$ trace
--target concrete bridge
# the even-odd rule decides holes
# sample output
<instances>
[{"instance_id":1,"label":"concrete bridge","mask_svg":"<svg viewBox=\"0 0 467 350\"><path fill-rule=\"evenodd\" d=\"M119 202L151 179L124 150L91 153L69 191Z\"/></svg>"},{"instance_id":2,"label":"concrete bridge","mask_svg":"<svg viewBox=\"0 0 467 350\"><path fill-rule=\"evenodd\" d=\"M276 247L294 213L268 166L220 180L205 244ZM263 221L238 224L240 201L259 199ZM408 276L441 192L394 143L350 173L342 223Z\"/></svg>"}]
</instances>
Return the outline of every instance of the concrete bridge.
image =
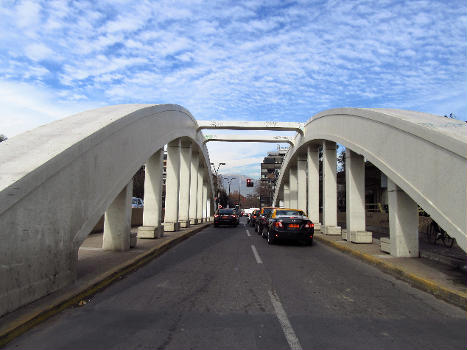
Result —
<instances>
[{"instance_id":1,"label":"concrete bridge","mask_svg":"<svg viewBox=\"0 0 467 350\"><path fill-rule=\"evenodd\" d=\"M289 142L291 146L282 167L274 199L275 203L302 209L308 212L313 221L319 224L319 149L323 151L323 231L328 234L341 234L336 215L336 142L346 146L347 239L358 243L371 239L371 233L365 231L364 198L364 159L369 160L388 176L390 223L390 253L396 256L418 256L418 226L417 203L466 250L467 127L465 123L427 114L399 110L337 109L319 113L306 123L244 122L197 122L187 110L177 105L118 105L88 111L60 120L0 143L0 238L0 315L43 296L73 282L76 277L77 252L79 247L105 212L103 249L123 251L129 249L132 187L132 176L145 163L145 203L142 226L138 230L139 238L156 239L164 231L172 231L211 220L214 192L208 152L205 145L207 141L242 141ZM261 138L243 135L206 138L201 129L214 129L297 131L293 140L283 136ZM167 148L167 165L165 219L161 222L162 203L161 186L164 148Z\"/></svg>"}]
</instances>

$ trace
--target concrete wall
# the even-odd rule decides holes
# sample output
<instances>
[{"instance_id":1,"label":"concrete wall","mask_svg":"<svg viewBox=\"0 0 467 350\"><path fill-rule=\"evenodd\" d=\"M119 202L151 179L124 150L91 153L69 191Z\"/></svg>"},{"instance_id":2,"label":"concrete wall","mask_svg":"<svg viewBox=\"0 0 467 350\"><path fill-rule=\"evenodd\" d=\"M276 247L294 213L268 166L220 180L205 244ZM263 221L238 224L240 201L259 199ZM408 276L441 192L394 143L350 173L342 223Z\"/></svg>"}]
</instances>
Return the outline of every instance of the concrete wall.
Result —
<instances>
[{"instance_id":1,"label":"concrete wall","mask_svg":"<svg viewBox=\"0 0 467 350\"><path fill-rule=\"evenodd\" d=\"M178 105L120 105L101 108L81 113L52 123L12 138L0 144L0 241L0 315L54 291L74 281L76 275L77 253L79 247L115 198L130 181L136 172L154 152L176 138L187 137L199 148L201 158L209 171L209 160L206 149L202 142L204 137L197 131L197 123L188 111ZM214 193L210 182L209 193Z\"/></svg>"},{"instance_id":2,"label":"concrete wall","mask_svg":"<svg viewBox=\"0 0 467 350\"><path fill-rule=\"evenodd\" d=\"M456 239L459 246L467 251L467 227L466 212L467 190L466 184L467 174L467 123L425 113L388 109L367 109L343 108L325 111L317 114L306 124L304 134L300 141L295 140L295 147L288 153L283 165L277 188L282 186L282 177L300 152L304 152L309 143L317 143L321 140L328 140L336 142L363 156L377 167L431 216L450 235ZM280 193L276 190L275 198L280 199Z\"/></svg>"}]
</instances>

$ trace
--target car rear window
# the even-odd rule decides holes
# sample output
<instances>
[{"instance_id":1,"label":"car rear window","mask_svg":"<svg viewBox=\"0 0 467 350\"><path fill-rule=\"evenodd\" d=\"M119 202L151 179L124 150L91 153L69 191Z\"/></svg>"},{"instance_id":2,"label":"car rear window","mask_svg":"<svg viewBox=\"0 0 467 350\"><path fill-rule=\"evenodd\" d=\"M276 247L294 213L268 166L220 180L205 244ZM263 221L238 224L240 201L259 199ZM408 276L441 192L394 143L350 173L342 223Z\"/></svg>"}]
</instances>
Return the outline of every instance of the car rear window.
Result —
<instances>
[{"instance_id":1,"label":"car rear window","mask_svg":"<svg viewBox=\"0 0 467 350\"><path fill-rule=\"evenodd\" d=\"M265 208L263 211L263 213L265 216L272 212L273 208Z\"/></svg>"},{"instance_id":2,"label":"car rear window","mask_svg":"<svg viewBox=\"0 0 467 350\"><path fill-rule=\"evenodd\" d=\"M302 216L304 215L303 211L293 210L277 210L276 212L276 216Z\"/></svg>"},{"instance_id":3,"label":"car rear window","mask_svg":"<svg viewBox=\"0 0 467 350\"><path fill-rule=\"evenodd\" d=\"M235 213L234 212L233 209L220 209L219 212L219 214L226 214L230 215Z\"/></svg>"}]
</instances>

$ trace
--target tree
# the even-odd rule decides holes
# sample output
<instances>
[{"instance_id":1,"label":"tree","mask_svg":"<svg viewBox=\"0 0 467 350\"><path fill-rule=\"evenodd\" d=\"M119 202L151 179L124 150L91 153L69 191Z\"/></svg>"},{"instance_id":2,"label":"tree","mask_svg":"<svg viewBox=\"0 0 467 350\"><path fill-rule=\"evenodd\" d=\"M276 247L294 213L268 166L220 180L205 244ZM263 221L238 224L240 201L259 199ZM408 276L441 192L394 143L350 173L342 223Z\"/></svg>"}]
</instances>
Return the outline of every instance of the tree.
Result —
<instances>
[{"instance_id":1,"label":"tree","mask_svg":"<svg viewBox=\"0 0 467 350\"><path fill-rule=\"evenodd\" d=\"M337 155L337 171L340 172L345 172L345 148L341 148L340 152Z\"/></svg>"},{"instance_id":2,"label":"tree","mask_svg":"<svg viewBox=\"0 0 467 350\"><path fill-rule=\"evenodd\" d=\"M0 134L0 142L6 141L8 139L6 135L2 134Z\"/></svg>"}]
</instances>

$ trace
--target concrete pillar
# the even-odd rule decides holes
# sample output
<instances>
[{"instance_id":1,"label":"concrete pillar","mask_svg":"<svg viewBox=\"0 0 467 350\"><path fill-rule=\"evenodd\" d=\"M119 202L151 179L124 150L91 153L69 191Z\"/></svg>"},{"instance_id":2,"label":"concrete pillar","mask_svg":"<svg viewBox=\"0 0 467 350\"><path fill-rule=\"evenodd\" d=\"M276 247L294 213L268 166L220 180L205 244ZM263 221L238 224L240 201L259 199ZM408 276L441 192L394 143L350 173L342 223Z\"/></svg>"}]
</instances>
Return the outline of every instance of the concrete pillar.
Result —
<instances>
[{"instance_id":1,"label":"concrete pillar","mask_svg":"<svg viewBox=\"0 0 467 350\"><path fill-rule=\"evenodd\" d=\"M204 170L205 169L201 167L201 163L199 166L198 173L198 184L197 203L197 217L198 223L202 223L203 221L203 194L204 178L203 174Z\"/></svg>"},{"instance_id":2,"label":"concrete pillar","mask_svg":"<svg viewBox=\"0 0 467 350\"><path fill-rule=\"evenodd\" d=\"M307 186L306 167L307 167L306 163L307 159L306 160L306 155L299 155L297 162L297 208L307 212Z\"/></svg>"},{"instance_id":3,"label":"concrete pillar","mask_svg":"<svg viewBox=\"0 0 467 350\"><path fill-rule=\"evenodd\" d=\"M283 187L284 195L284 207L286 208L290 208L290 194L289 185L288 183L284 183Z\"/></svg>"},{"instance_id":4,"label":"concrete pillar","mask_svg":"<svg viewBox=\"0 0 467 350\"><path fill-rule=\"evenodd\" d=\"M190 197L191 166L192 148L191 141L181 140L180 159L180 179L179 202L179 219L180 227L184 228L188 228L190 225L189 217Z\"/></svg>"},{"instance_id":5,"label":"concrete pillar","mask_svg":"<svg viewBox=\"0 0 467 350\"><path fill-rule=\"evenodd\" d=\"M169 232L177 231L180 227L179 222L179 190L180 180L179 176L180 170L180 139L176 139L167 145L167 154L166 177L165 215L164 226L164 231Z\"/></svg>"},{"instance_id":6,"label":"concrete pillar","mask_svg":"<svg viewBox=\"0 0 467 350\"><path fill-rule=\"evenodd\" d=\"M290 208L295 209L297 209L298 205L298 188L297 169L292 167L291 167L289 171L289 198Z\"/></svg>"},{"instance_id":7,"label":"concrete pillar","mask_svg":"<svg viewBox=\"0 0 467 350\"><path fill-rule=\"evenodd\" d=\"M108 208L105 213L103 240L102 248L105 250L120 251L126 251L130 249L131 218L132 208L132 203L133 182L131 181L117 196Z\"/></svg>"},{"instance_id":8,"label":"concrete pillar","mask_svg":"<svg viewBox=\"0 0 467 350\"><path fill-rule=\"evenodd\" d=\"M337 146L335 142L325 141L323 143L323 219L324 233L330 235L341 235L341 228L337 224L337 178L336 169L337 165L336 150Z\"/></svg>"},{"instance_id":9,"label":"concrete pillar","mask_svg":"<svg viewBox=\"0 0 467 350\"><path fill-rule=\"evenodd\" d=\"M321 230L321 224L319 220L319 145L315 144L309 144L307 151L307 155L308 179L307 177L308 185L308 189L307 212L308 216L315 226L315 230Z\"/></svg>"},{"instance_id":10,"label":"concrete pillar","mask_svg":"<svg viewBox=\"0 0 467 350\"><path fill-rule=\"evenodd\" d=\"M347 148L345 156L346 158L345 166L346 188L346 224L347 228L346 233L342 233L343 238L355 243L372 243L372 233L366 231L365 204L365 166L363 157Z\"/></svg>"},{"instance_id":11,"label":"concrete pillar","mask_svg":"<svg viewBox=\"0 0 467 350\"><path fill-rule=\"evenodd\" d=\"M163 150L162 148L150 157L145 166L144 198L143 221L143 226L138 227L138 238L155 238L163 236L163 228L161 224L162 198L163 165Z\"/></svg>"},{"instance_id":12,"label":"concrete pillar","mask_svg":"<svg viewBox=\"0 0 467 350\"><path fill-rule=\"evenodd\" d=\"M212 197L208 196L207 201L207 208L206 206L207 214L206 212L207 219L210 223L211 221L211 198Z\"/></svg>"},{"instance_id":13,"label":"concrete pillar","mask_svg":"<svg viewBox=\"0 0 467 350\"><path fill-rule=\"evenodd\" d=\"M389 219L390 240L391 250L391 255L398 257L419 257L418 214L418 207L416 202L412 200L409 196L392 181L388 177L387 181L388 191Z\"/></svg>"},{"instance_id":14,"label":"concrete pillar","mask_svg":"<svg viewBox=\"0 0 467 350\"><path fill-rule=\"evenodd\" d=\"M208 221L207 210L207 195L208 191L207 186L207 182L205 179L203 182L202 202L202 218L203 222L207 222Z\"/></svg>"},{"instance_id":15,"label":"concrete pillar","mask_svg":"<svg viewBox=\"0 0 467 350\"><path fill-rule=\"evenodd\" d=\"M193 152L192 155L190 177L191 175L190 186L190 200L189 215L190 225L198 224L197 213L197 206L198 202L197 198L198 192L198 183L199 161L199 152Z\"/></svg>"}]
</instances>

